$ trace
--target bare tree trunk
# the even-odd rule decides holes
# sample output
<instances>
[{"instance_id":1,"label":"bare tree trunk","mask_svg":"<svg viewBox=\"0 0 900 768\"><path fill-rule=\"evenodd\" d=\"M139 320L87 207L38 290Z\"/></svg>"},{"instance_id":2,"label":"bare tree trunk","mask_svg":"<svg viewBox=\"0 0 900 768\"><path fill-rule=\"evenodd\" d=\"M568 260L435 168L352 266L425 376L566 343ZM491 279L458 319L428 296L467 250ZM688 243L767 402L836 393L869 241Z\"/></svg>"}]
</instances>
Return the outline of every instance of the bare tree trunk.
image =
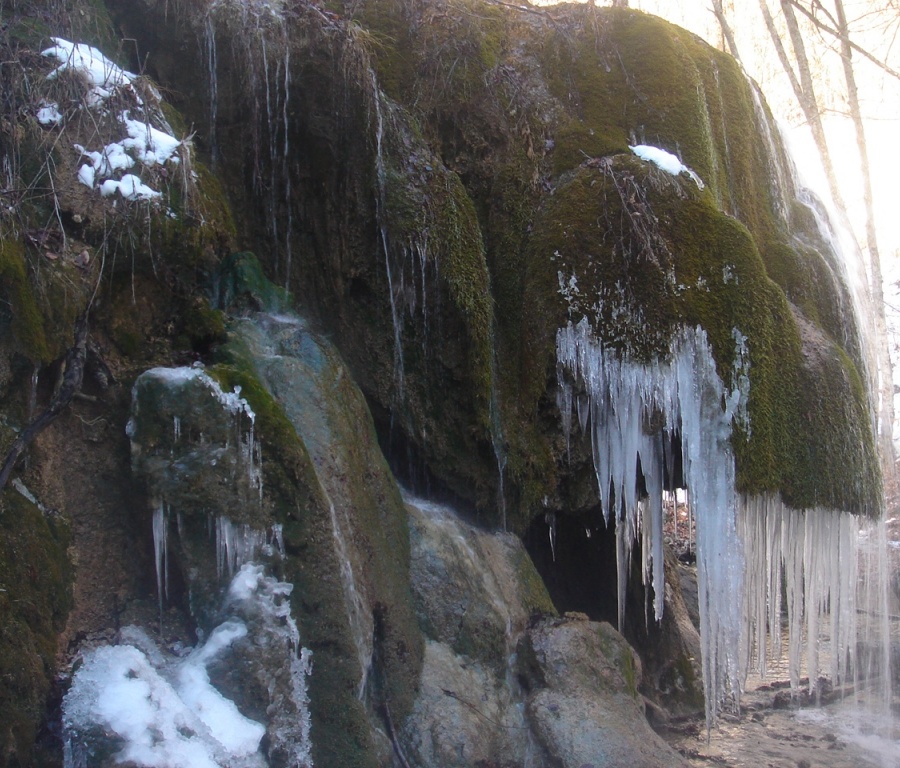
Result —
<instances>
[{"instance_id":1,"label":"bare tree trunk","mask_svg":"<svg viewBox=\"0 0 900 768\"><path fill-rule=\"evenodd\" d=\"M870 286L872 297L879 307L883 306L883 294L880 259L876 232L871 172L865 130L859 101L858 90L852 59L852 51L843 0L834 0L841 48L841 55L846 84L849 110L854 125L862 174L863 198L866 215L866 231L867 245L871 261Z\"/></svg>"},{"instance_id":2,"label":"bare tree trunk","mask_svg":"<svg viewBox=\"0 0 900 768\"><path fill-rule=\"evenodd\" d=\"M741 61L733 31L728 22L724 10L722 0L713 0L713 12L717 20L730 53L736 60Z\"/></svg>"},{"instance_id":3,"label":"bare tree trunk","mask_svg":"<svg viewBox=\"0 0 900 768\"><path fill-rule=\"evenodd\" d=\"M793 7L788 0L779 0L785 18L797 65L797 73L791 76L791 84L811 131L823 164L832 198L841 211L846 210L842 194L836 176L821 118L820 106L816 97L810 65L806 53L806 48ZM765 6L766 22L774 41L778 36L764 0L760 0L761 6ZM779 56L785 69L791 68L785 52L779 41L775 46L781 48Z\"/></svg>"},{"instance_id":4,"label":"bare tree trunk","mask_svg":"<svg viewBox=\"0 0 900 768\"><path fill-rule=\"evenodd\" d=\"M835 20L828 14L829 19L834 25L830 26L798 0L790 0L791 5L800 12L820 30L837 39L841 37L840 33L836 28ZM858 53L892 77L900 80L900 73L866 49L851 39L847 38L847 42L852 50ZM814 7L824 11L820 3L816 2Z\"/></svg>"},{"instance_id":5,"label":"bare tree trunk","mask_svg":"<svg viewBox=\"0 0 900 768\"><path fill-rule=\"evenodd\" d=\"M878 246L870 163L865 128L860 107L858 90L852 59L853 52L843 0L834 0L842 63L847 87L848 106L855 130L862 178L866 223L866 235L869 258L869 289L873 305L879 372L879 386L882 410L878 413L880 429L879 440L886 499L895 503L897 478L892 436L893 414L893 386L883 291L880 255Z\"/></svg>"}]
</instances>

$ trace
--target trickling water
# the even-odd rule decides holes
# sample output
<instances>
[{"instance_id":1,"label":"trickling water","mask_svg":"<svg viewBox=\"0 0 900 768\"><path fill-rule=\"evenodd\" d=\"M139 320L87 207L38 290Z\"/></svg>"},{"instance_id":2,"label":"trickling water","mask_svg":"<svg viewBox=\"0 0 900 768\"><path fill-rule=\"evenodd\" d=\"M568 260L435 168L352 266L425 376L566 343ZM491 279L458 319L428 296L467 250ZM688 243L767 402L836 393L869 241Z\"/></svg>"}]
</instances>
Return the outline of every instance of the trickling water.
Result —
<instances>
[{"instance_id":1,"label":"trickling water","mask_svg":"<svg viewBox=\"0 0 900 768\"><path fill-rule=\"evenodd\" d=\"M505 492L505 477L508 458L501 414L499 398L497 387L498 376L496 352L496 346L492 341L492 368L490 402L490 434L498 472L498 485L497 500L502 530L507 531L507 510Z\"/></svg>"},{"instance_id":2,"label":"trickling water","mask_svg":"<svg viewBox=\"0 0 900 768\"><path fill-rule=\"evenodd\" d=\"M329 509L336 550L339 562L340 572L348 618L361 669L361 677L357 691L357 698L363 699L373 658L374 618L367 602L357 584L348 548L345 530L349 523L343 510L340 515L329 498Z\"/></svg>"},{"instance_id":3,"label":"trickling water","mask_svg":"<svg viewBox=\"0 0 900 768\"><path fill-rule=\"evenodd\" d=\"M216 135L217 113L218 109L217 56L215 28L212 17L208 15L205 21L204 30L204 40L207 53L207 61L210 105L209 134L209 144L213 170L217 169L218 149Z\"/></svg>"},{"instance_id":4,"label":"trickling water","mask_svg":"<svg viewBox=\"0 0 900 768\"><path fill-rule=\"evenodd\" d=\"M796 188L790 169L790 161L784 150L781 138L764 104L764 97L756 84L750 80L749 84L756 120L756 128L765 145L765 155L769 179L770 198L776 215L782 221L790 221L792 202L796 194Z\"/></svg>"},{"instance_id":5,"label":"trickling water","mask_svg":"<svg viewBox=\"0 0 900 768\"><path fill-rule=\"evenodd\" d=\"M285 239L285 291L290 290L290 284L292 253L293 214L292 197L292 185L289 161L289 117L291 78L290 74L291 54L290 45L285 41L284 49L283 76L282 120L283 140L281 163L283 170L285 188L284 193L285 207L287 214L287 221L286 230L288 235Z\"/></svg>"},{"instance_id":6,"label":"trickling water","mask_svg":"<svg viewBox=\"0 0 900 768\"><path fill-rule=\"evenodd\" d=\"M376 214L385 262L394 338L394 369L398 403L404 400L404 381L405 377L400 313L398 307L397 291L391 261L390 240L386 220L387 181L383 149L384 133L384 120L381 95L374 70L370 70L373 103L375 108L376 170L377 193L376 198Z\"/></svg>"}]
</instances>

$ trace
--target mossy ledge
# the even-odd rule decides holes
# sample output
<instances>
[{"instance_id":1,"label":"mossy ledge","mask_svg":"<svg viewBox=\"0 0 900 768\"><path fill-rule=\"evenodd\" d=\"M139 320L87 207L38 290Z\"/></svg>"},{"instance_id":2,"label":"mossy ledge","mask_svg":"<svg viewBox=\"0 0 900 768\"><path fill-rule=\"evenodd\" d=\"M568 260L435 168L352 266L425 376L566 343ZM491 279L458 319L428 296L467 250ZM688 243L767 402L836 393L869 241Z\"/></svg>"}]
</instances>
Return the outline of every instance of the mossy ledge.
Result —
<instances>
[{"instance_id":1,"label":"mossy ledge","mask_svg":"<svg viewBox=\"0 0 900 768\"><path fill-rule=\"evenodd\" d=\"M178 13L185 29L201 29L209 17L184 6L168 18L163 0L138 7L112 0L113 15L143 41L162 78L179 93L202 95L184 108L215 141L228 194L241 212L237 227L258 246L266 266L332 335L373 407L385 445L400 432L432 477L497 521L498 457L505 458L504 488L511 527L523 531L545 497L558 498L583 468L566 464L555 407L551 335L568 314L559 302L555 250L581 266L623 236L622 252L643 246L613 221L615 177L599 178L600 162L611 162L621 180L627 173L656 211L660 253L628 271L607 260L594 286L602 293L625 279L630 306L644 315L642 336L606 323L600 332L613 348L627 343L645 357L663 352L675 326L702 324L725 382L734 363L733 329L747 335L751 361L751 434L734 433L740 491L780 491L793 505L821 504L863 511L876 509L880 493L871 450L833 445L857 482L846 492L817 472L808 480L810 446L835 442L822 425L808 424L800 413L822 372L811 374L791 305L847 354L838 356L852 408L829 396L823 407L844 435L869 431L868 405L852 394L861 359L848 327L844 291L827 275L831 257L801 209L763 101L732 59L665 21L631 10L566 4L532 14L476 0L399 0L330 4L331 17L301 3L271 42L290 48L290 90L276 97L305 107L275 133L292 147L289 170L275 153L243 153L244 137L233 129L250 115L264 144L273 140L243 76L218 81L216 126L208 126L210 94L182 77L202 65L191 44L177 67L169 42ZM628 154L634 143L651 143L676 154L706 182L702 193L682 178L673 185ZM217 26L218 48L241 62L232 18ZM294 233L277 238L266 228L271 212L290 213ZM407 261L404 281L388 280L385 260ZM415 293L419 280L426 288L392 318L391 301ZM552 220L568 223L567 244L551 237ZM403 352L404 392L397 387L397 337ZM410 266L427 240L424 275ZM584 205L603 189L609 204L603 209ZM286 237L294 254L293 271L285 275ZM723 281L724 268L733 266L740 283ZM288 171L292 196L282 195ZM593 231L598 215L605 230Z\"/></svg>"},{"instance_id":2,"label":"mossy ledge","mask_svg":"<svg viewBox=\"0 0 900 768\"><path fill-rule=\"evenodd\" d=\"M49 755L41 755L35 745L36 737L44 721L49 696L56 669L57 637L63 629L72 602L71 589L73 574L67 551L71 534L64 519L53 510L42 511L8 485L0 496L0 600L0 747L4 765L31 765L33 760L51 759Z\"/></svg>"}]
</instances>

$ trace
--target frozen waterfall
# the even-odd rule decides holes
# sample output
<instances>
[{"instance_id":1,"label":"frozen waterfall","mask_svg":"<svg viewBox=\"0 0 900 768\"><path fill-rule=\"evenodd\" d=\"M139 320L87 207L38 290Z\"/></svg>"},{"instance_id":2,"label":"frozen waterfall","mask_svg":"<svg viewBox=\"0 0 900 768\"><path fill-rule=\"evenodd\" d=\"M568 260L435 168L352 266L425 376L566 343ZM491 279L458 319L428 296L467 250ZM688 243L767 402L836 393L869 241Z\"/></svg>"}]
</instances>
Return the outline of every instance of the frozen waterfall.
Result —
<instances>
[{"instance_id":1,"label":"frozen waterfall","mask_svg":"<svg viewBox=\"0 0 900 768\"><path fill-rule=\"evenodd\" d=\"M667 357L643 363L601 345L586 318L576 325L571 323L557 332L558 399L567 440L572 440L573 409L582 432L589 438L603 514L616 525L619 625L623 626L627 576L634 543L640 536L644 584L653 586L655 619L662 618L665 587L663 569L663 482L675 483L673 452L679 444L683 461L683 482L696 523L696 545L703 675L708 725L713 723L724 701L737 702L749 671L762 676L787 653L787 667L793 691L799 691L804 671L812 693L822 670L836 685L866 679L882 681L884 700L889 694L889 638L885 636L885 622L871 618L885 615L886 574L883 525L829 509L793 510L784 505L778 496L744 497L736 492L731 424L746 420L747 364L743 335L735 328L737 375L728 387L719 376L703 329L683 329L673 337Z\"/></svg>"},{"instance_id":2,"label":"frozen waterfall","mask_svg":"<svg viewBox=\"0 0 900 768\"><path fill-rule=\"evenodd\" d=\"M704 682L708 721L713 722L724 694L740 695L739 650L742 600L743 554L736 532L735 466L731 445L731 422L741 402L740 386L727 392L717 373L705 332L701 329L683 329L671 342L669 359L643 364L604 348L596 339L586 318L576 325L570 323L557 333L557 355L562 405L587 398L579 408L580 424L589 434L604 516L616 522L620 631L623 623L625 586L634 541L639 534L642 540L644 584L653 584L655 619L662 618L665 588L663 566L663 479L672 472L671 441L680 437L685 481L697 525L697 553ZM646 487L647 499L638 499L639 471ZM563 411L563 423L570 421L572 413ZM661 427L651 432L648 425L659 422Z\"/></svg>"}]
</instances>

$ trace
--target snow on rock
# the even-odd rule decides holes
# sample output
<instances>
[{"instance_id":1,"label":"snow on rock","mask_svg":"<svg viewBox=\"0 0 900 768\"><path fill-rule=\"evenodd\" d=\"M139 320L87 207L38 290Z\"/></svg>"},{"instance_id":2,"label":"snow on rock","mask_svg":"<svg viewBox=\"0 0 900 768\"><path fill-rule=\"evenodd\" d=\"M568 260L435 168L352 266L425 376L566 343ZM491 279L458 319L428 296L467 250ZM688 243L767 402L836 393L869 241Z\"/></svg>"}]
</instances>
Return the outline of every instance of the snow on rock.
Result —
<instances>
[{"instance_id":1,"label":"snow on rock","mask_svg":"<svg viewBox=\"0 0 900 768\"><path fill-rule=\"evenodd\" d=\"M265 730L262 725L241 715L237 708L210 685L202 656L190 657L181 665L176 686L166 679L162 671L153 666L144 652L131 645L99 647L86 656L83 664L74 675L72 686L63 701L66 749L72 765L91 763L85 742L92 730L99 728L121 741L121 748L116 757L117 762L128 762L137 766L166 766L170 768L215 768L232 764L232 758L246 757L256 752Z\"/></svg>"},{"instance_id":2,"label":"snow on rock","mask_svg":"<svg viewBox=\"0 0 900 768\"><path fill-rule=\"evenodd\" d=\"M78 175L78 179L81 183L90 188L93 188L95 184L95 170L92 165L84 164L79 168Z\"/></svg>"},{"instance_id":3,"label":"snow on rock","mask_svg":"<svg viewBox=\"0 0 900 768\"><path fill-rule=\"evenodd\" d=\"M178 139L144 121L131 119L130 115L127 111L120 114L120 119L126 128L129 138L122 141L123 148L133 150L140 161L145 165L161 165L170 160L177 162L176 152L181 143Z\"/></svg>"},{"instance_id":4,"label":"snow on rock","mask_svg":"<svg viewBox=\"0 0 900 768\"><path fill-rule=\"evenodd\" d=\"M124 147L118 143L113 143L106 146L102 152L86 150L81 144L73 144L74 148L87 158L97 175L103 178L110 178L116 170L127 170L134 166L135 162L133 158L125 152Z\"/></svg>"},{"instance_id":5,"label":"snow on rock","mask_svg":"<svg viewBox=\"0 0 900 768\"><path fill-rule=\"evenodd\" d=\"M232 756L246 756L255 752L265 732L264 726L241 715L234 703L220 694L210 683L206 665L233 642L248 635L246 625L238 621L227 621L214 630L205 644L194 651L178 669L176 686L182 700L208 728L211 735Z\"/></svg>"},{"instance_id":6,"label":"snow on rock","mask_svg":"<svg viewBox=\"0 0 900 768\"><path fill-rule=\"evenodd\" d=\"M41 52L43 56L54 58L60 62L59 66L48 75L48 79L54 79L63 72L71 70L78 72L86 79L90 87L89 103L95 106L110 96L113 89L120 86L129 85L137 76L124 70L108 59L98 50L86 44L74 43L61 38L52 38L55 45Z\"/></svg>"},{"instance_id":7,"label":"snow on rock","mask_svg":"<svg viewBox=\"0 0 900 768\"><path fill-rule=\"evenodd\" d=\"M152 167L181 162L177 152L183 143L166 131L172 131L159 110L148 108L132 86L135 75L120 68L96 49L88 45L70 42L61 38L53 38L55 45L43 51L42 55L58 60L60 65L47 76L49 80L68 70L76 71L84 77L88 86L87 103L89 107L102 109L116 88L127 88L146 117L136 120L128 109L117 114L114 121L121 126L122 138L107 144L100 150L88 149L77 143L73 147L89 161L93 175L82 165L78 172L78 181L92 188L98 186L102 195L108 197L118 192L125 200L150 200L160 198L162 194L130 173L118 178L119 172L127 171L139 163L146 167ZM42 106L36 117L43 125L60 124L63 119L56 104ZM152 95L151 102L159 101L159 94L151 87L147 88ZM163 130L151 124L150 113L155 115L154 120L168 130Z\"/></svg>"},{"instance_id":8,"label":"snow on rock","mask_svg":"<svg viewBox=\"0 0 900 768\"><path fill-rule=\"evenodd\" d=\"M660 148L648 145L629 146L633 153L643 160L654 164L661 169L674 176L678 176L682 172L687 173L702 191L705 185L697 174L691 169L683 164L677 156Z\"/></svg>"},{"instance_id":9,"label":"snow on rock","mask_svg":"<svg viewBox=\"0 0 900 768\"><path fill-rule=\"evenodd\" d=\"M102 182L100 186L101 196L108 197L118 192L124 199L132 201L139 200L149 200L160 197L161 193L144 184L139 177L132 174L126 174L118 181L111 179Z\"/></svg>"},{"instance_id":10,"label":"snow on rock","mask_svg":"<svg viewBox=\"0 0 900 768\"><path fill-rule=\"evenodd\" d=\"M148 633L137 627L124 627L119 636L120 645L97 648L86 654L63 701L63 724L67 767L80 768L95 764L95 755L114 749L113 760L143 768L261 768L268 764L261 749L268 730L269 748L276 748L292 768L312 768L307 680L312 671L311 652L301 647L298 628L291 614L289 596L294 586L265 575L263 566L247 563L236 575L223 598L227 619L214 628L206 641L184 656L172 656L160 650ZM224 662L254 665L263 664L272 697L268 725L244 716L233 702L211 684L207 666L229 653ZM287 678L279 689L276 679ZM280 664L284 671L277 671L271 664Z\"/></svg>"},{"instance_id":11,"label":"snow on rock","mask_svg":"<svg viewBox=\"0 0 900 768\"><path fill-rule=\"evenodd\" d=\"M37 119L42 125L47 126L56 125L60 123L63 119L62 115L59 111L58 104L53 103L51 104L45 104L37 111L36 115Z\"/></svg>"}]
</instances>

